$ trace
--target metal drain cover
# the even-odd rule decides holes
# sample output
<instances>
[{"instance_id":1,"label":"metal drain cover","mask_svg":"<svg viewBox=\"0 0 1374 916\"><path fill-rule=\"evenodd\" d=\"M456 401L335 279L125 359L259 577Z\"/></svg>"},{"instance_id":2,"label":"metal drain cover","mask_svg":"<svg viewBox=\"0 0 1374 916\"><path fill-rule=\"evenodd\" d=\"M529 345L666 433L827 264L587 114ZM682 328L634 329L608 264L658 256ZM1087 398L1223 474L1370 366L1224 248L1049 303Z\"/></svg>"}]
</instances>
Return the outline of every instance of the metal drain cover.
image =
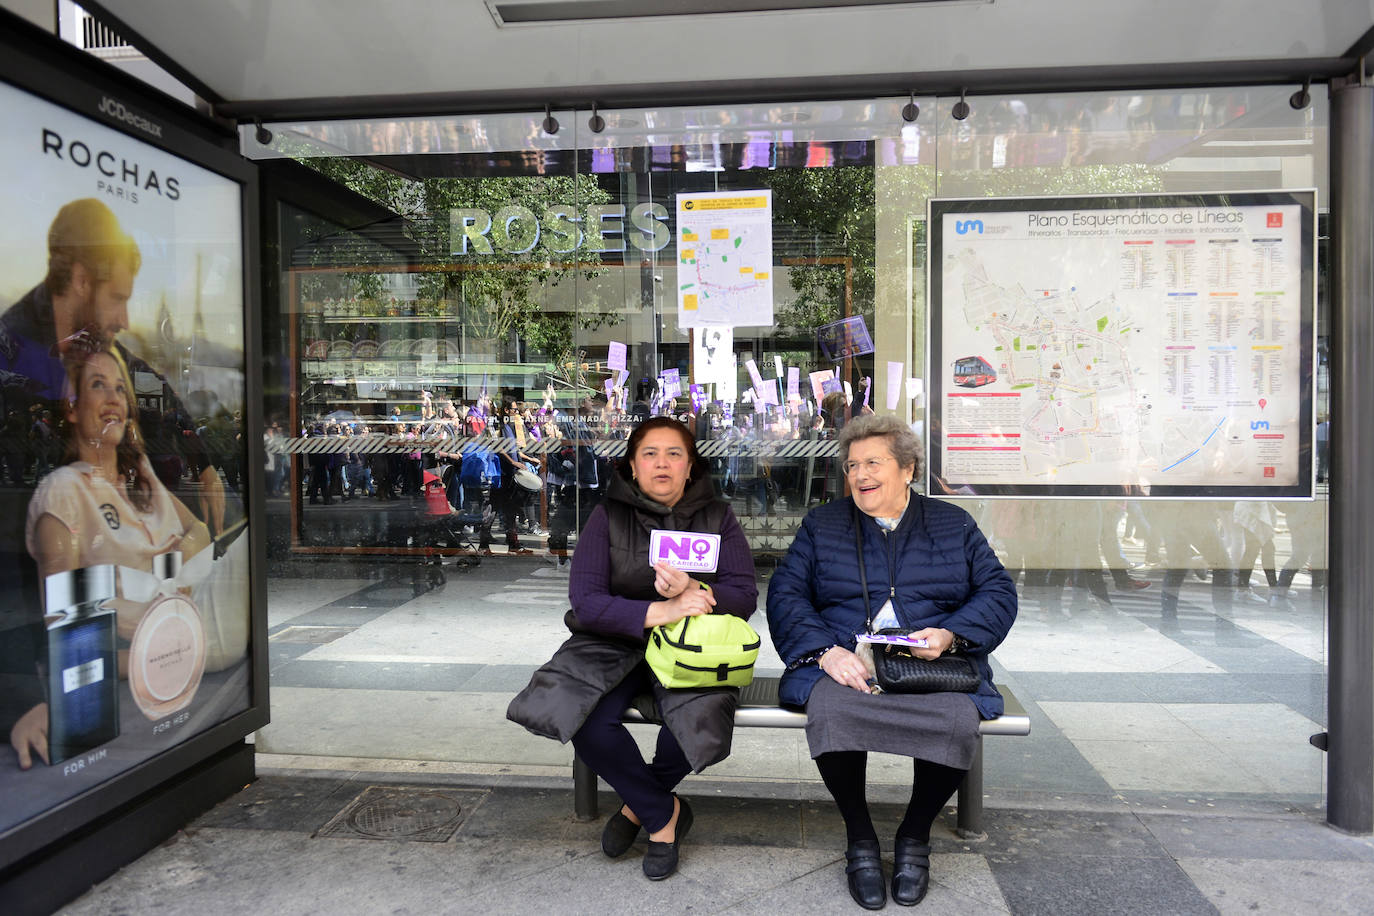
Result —
<instances>
[{"instance_id":1,"label":"metal drain cover","mask_svg":"<svg viewBox=\"0 0 1374 916\"><path fill-rule=\"evenodd\" d=\"M415 787L372 786L366 789L317 832L316 836L428 842L446 842L462 823L467 810L483 796L485 792Z\"/></svg>"}]
</instances>

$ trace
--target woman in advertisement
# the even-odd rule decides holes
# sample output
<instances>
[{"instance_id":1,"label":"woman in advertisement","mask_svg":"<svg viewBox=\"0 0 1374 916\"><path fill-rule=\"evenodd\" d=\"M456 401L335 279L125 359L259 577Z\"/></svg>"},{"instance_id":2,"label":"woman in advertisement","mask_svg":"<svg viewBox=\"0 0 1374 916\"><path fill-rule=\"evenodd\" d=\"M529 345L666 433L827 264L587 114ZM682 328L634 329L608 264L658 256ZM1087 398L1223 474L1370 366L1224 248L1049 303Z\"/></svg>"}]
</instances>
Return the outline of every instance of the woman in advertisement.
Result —
<instances>
[{"instance_id":1,"label":"woman in advertisement","mask_svg":"<svg viewBox=\"0 0 1374 916\"><path fill-rule=\"evenodd\" d=\"M207 527L159 481L144 451L133 386L123 360L111 346L67 353L68 389L63 427L65 463L44 478L29 506L25 534L27 548L37 564L41 580L58 573L108 564L151 573L155 558L178 550L185 561L211 544ZM48 710L46 702L28 711L11 730L11 742L23 763L34 752L47 761ZM117 634L123 639L131 638L150 602L115 599L111 602L117 609ZM128 649L119 650L119 675L127 677Z\"/></svg>"}]
</instances>

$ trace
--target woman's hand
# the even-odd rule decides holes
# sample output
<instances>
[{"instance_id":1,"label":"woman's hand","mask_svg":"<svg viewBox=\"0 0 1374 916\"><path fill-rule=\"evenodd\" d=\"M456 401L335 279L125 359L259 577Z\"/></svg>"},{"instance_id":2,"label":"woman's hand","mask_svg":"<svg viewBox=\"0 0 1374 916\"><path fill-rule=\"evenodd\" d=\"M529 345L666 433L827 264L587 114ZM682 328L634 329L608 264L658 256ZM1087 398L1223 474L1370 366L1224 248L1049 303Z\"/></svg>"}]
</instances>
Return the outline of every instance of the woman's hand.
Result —
<instances>
[{"instance_id":1,"label":"woman's hand","mask_svg":"<svg viewBox=\"0 0 1374 916\"><path fill-rule=\"evenodd\" d=\"M695 587L696 583L683 571L679 570L666 561L660 561L654 564L655 574L655 589L664 599L671 599L680 595L690 587Z\"/></svg>"},{"instance_id":2,"label":"woman's hand","mask_svg":"<svg viewBox=\"0 0 1374 916\"><path fill-rule=\"evenodd\" d=\"M819 659L819 665L823 671L839 684L867 693L873 692L868 684L868 672L863 662L855 653L840 646L834 646Z\"/></svg>"},{"instance_id":3,"label":"woman's hand","mask_svg":"<svg viewBox=\"0 0 1374 916\"><path fill-rule=\"evenodd\" d=\"M32 755L36 753L45 764L49 763L47 730L48 722L48 707L46 703L40 703L30 709L17 720L10 733L10 742L17 755L20 770L28 770L32 765Z\"/></svg>"},{"instance_id":4,"label":"woman's hand","mask_svg":"<svg viewBox=\"0 0 1374 916\"><path fill-rule=\"evenodd\" d=\"M937 658L944 654L953 643L955 637L952 631L942 628L925 628L908 634L914 638L923 638L927 640L927 646L923 648L917 647L910 647L908 651L914 656L924 659L932 659Z\"/></svg>"},{"instance_id":5,"label":"woman's hand","mask_svg":"<svg viewBox=\"0 0 1374 916\"><path fill-rule=\"evenodd\" d=\"M707 589L692 588L669 600L651 603L646 614L645 627L649 628L664 624L673 623L686 617L710 614L717 600Z\"/></svg>"}]
</instances>

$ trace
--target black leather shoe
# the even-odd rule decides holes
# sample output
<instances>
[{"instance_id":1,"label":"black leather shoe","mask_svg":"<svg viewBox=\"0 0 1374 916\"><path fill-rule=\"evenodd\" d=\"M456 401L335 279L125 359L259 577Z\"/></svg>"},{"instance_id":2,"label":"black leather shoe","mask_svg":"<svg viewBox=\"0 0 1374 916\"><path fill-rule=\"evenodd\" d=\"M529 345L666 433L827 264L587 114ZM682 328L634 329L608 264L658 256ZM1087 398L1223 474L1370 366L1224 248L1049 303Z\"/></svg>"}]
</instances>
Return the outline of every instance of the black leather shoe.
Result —
<instances>
[{"instance_id":1,"label":"black leather shoe","mask_svg":"<svg viewBox=\"0 0 1374 916\"><path fill-rule=\"evenodd\" d=\"M849 891L854 900L864 908L872 910L882 909L886 902L886 893L881 866L880 848L877 840L863 840L852 843L846 851L848 884Z\"/></svg>"},{"instance_id":2,"label":"black leather shoe","mask_svg":"<svg viewBox=\"0 0 1374 916\"><path fill-rule=\"evenodd\" d=\"M642 826L629 820L621 811L617 811L607 822L602 834L601 843L603 851L608 857L617 858L624 854L632 845Z\"/></svg>"},{"instance_id":3,"label":"black leather shoe","mask_svg":"<svg viewBox=\"0 0 1374 916\"><path fill-rule=\"evenodd\" d=\"M676 871L678 863L680 846L693 823L693 814L690 806L685 798L677 797L680 808L675 833L675 840L670 843L650 840L642 864L643 871L646 877L655 881L665 879Z\"/></svg>"},{"instance_id":4,"label":"black leather shoe","mask_svg":"<svg viewBox=\"0 0 1374 916\"><path fill-rule=\"evenodd\" d=\"M893 901L902 906L913 906L919 903L926 894L929 882L929 856L931 849L930 845L907 837L897 837L895 842L894 859L894 870L891 890Z\"/></svg>"}]
</instances>

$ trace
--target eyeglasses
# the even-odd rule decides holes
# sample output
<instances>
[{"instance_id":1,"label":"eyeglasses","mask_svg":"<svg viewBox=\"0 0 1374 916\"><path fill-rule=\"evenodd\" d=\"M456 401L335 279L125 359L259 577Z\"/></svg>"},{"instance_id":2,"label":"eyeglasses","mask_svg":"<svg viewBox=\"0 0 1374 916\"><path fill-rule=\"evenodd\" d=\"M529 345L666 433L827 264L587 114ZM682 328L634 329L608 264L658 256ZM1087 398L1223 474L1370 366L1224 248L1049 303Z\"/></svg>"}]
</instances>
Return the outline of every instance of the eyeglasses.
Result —
<instances>
[{"instance_id":1,"label":"eyeglasses","mask_svg":"<svg viewBox=\"0 0 1374 916\"><path fill-rule=\"evenodd\" d=\"M841 466L843 471L846 476L851 476L857 472L861 467L871 474L876 474L886 462L896 460L890 456L881 458L871 458L864 461L845 461Z\"/></svg>"}]
</instances>

